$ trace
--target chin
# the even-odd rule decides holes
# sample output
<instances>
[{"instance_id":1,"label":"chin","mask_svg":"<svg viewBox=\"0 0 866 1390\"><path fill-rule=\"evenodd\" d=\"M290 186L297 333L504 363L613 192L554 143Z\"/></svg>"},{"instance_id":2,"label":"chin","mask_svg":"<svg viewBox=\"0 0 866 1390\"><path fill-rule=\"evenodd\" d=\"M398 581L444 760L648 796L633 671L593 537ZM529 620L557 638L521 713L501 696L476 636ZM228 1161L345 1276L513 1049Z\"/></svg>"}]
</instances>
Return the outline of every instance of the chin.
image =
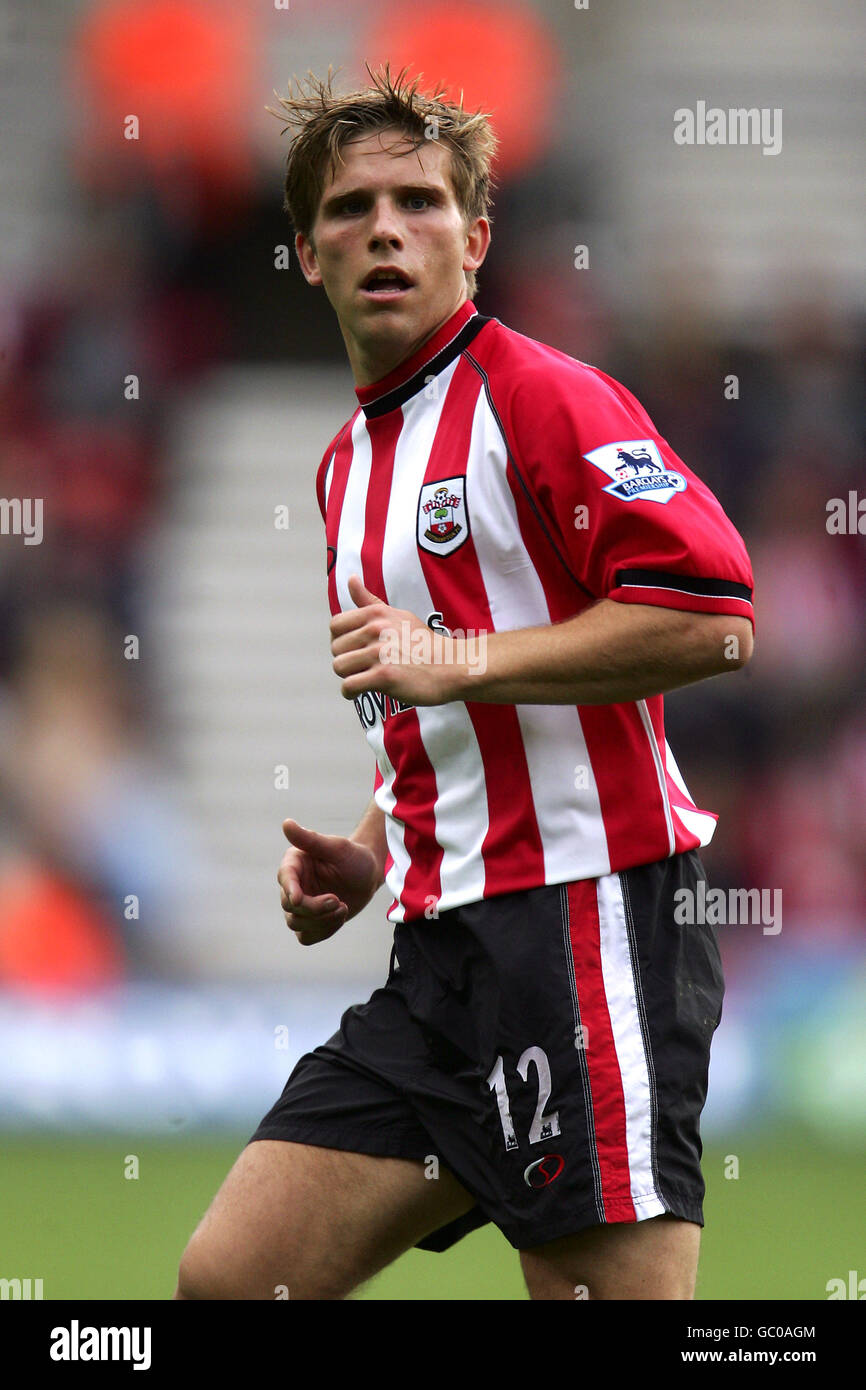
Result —
<instances>
[{"instance_id":1,"label":"chin","mask_svg":"<svg viewBox=\"0 0 866 1390\"><path fill-rule=\"evenodd\" d=\"M362 328L365 333L382 333L386 335L408 336L417 331L417 321L414 315L410 317L395 306L395 310L387 310L366 316L362 321Z\"/></svg>"}]
</instances>

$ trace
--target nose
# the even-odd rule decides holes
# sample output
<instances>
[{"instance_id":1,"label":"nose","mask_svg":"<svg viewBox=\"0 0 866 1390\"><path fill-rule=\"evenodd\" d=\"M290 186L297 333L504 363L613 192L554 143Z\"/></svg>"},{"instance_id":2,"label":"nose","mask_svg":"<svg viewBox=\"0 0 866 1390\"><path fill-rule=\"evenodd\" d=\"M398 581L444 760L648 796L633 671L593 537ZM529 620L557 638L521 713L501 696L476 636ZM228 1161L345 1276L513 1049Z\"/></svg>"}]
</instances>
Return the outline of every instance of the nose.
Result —
<instances>
[{"instance_id":1,"label":"nose","mask_svg":"<svg viewBox=\"0 0 866 1390\"><path fill-rule=\"evenodd\" d=\"M389 198L381 197L375 203L370 233L370 249L386 243L392 246L402 245L402 232L397 211Z\"/></svg>"}]
</instances>

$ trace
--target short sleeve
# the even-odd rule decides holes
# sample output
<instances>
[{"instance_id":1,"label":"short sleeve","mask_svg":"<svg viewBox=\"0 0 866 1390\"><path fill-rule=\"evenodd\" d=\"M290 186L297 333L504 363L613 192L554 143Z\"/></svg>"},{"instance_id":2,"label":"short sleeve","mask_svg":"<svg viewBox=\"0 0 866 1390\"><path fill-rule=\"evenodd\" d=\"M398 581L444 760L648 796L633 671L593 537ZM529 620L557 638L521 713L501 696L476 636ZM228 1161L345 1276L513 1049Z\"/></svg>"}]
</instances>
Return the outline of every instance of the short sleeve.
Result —
<instances>
[{"instance_id":1,"label":"short sleeve","mask_svg":"<svg viewBox=\"0 0 866 1390\"><path fill-rule=\"evenodd\" d=\"M618 601L748 617L754 626L752 570L744 541L710 490L659 435L646 411L627 389L604 373L559 354L553 354L545 372L535 368L522 375L508 398L506 430L516 463L552 525L552 534L576 580L594 596Z\"/></svg>"}]
</instances>

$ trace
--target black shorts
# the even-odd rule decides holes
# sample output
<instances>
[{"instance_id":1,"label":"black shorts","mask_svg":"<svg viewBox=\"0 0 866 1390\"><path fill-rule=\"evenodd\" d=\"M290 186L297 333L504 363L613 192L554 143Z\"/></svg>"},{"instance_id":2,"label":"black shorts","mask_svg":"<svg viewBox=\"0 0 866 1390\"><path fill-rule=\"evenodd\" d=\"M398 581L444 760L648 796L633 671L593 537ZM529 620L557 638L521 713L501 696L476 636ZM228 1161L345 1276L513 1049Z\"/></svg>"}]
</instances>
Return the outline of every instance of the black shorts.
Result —
<instances>
[{"instance_id":1,"label":"black shorts","mask_svg":"<svg viewBox=\"0 0 866 1390\"><path fill-rule=\"evenodd\" d=\"M477 1227L492 1221L516 1249L530 1248L599 1223L637 1221L668 1212L703 1225L699 1122L706 1095L711 1038L720 1020L724 985L714 927L676 923L674 893L706 877L698 853L691 852L601 878L502 895L421 920L396 925L389 977L367 1003L349 1008L331 1040L299 1059L281 1095L249 1141L274 1139L427 1162L436 1157L477 1200L475 1209L418 1243L422 1249L443 1250Z\"/></svg>"}]
</instances>

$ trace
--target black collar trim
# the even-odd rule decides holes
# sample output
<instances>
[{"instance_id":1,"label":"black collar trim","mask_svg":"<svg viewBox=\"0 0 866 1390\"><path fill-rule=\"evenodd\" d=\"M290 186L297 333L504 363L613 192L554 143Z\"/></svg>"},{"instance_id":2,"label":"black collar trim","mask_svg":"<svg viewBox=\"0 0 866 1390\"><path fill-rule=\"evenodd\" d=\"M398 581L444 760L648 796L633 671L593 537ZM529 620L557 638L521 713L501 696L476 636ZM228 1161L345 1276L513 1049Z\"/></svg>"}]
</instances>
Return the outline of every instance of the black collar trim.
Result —
<instances>
[{"instance_id":1,"label":"black collar trim","mask_svg":"<svg viewBox=\"0 0 866 1390\"><path fill-rule=\"evenodd\" d=\"M451 341L421 367L404 383L371 402L360 406L367 419L378 417L398 408L425 387L430 377L438 375L470 344L485 325L492 321L492 317L475 313L463 326Z\"/></svg>"}]
</instances>

